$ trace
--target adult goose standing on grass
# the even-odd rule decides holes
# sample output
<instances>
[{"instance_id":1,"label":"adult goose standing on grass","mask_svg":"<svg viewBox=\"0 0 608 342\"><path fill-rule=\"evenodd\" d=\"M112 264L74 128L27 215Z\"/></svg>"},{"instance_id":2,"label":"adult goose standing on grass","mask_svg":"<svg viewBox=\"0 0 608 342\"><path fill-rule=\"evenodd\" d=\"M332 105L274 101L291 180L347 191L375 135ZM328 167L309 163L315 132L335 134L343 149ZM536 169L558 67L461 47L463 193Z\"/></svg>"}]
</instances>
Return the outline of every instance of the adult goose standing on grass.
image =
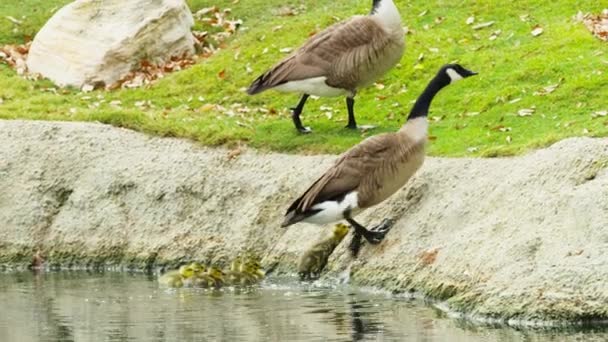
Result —
<instances>
[{"instance_id":1,"label":"adult goose standing on grass","mask_svg":"<svg viewBox=\"0 0 608 342\"><path fill-rule=\"evenodd\" d=\"M424 159L428 127L427 116L432 99L444 87L459 80L477 74L457 64L447 64L441 68L414 104L406 122L398 132L382 134L370 137L345 152L330 169L311 185L287 210L282 227L287 227L298 222L306 222L318 224L326 224L345 219L355 230L350 248L355 257L360 249L362 236L372 245L381 242L393 223L386 218L381 224L369 230L352 218L363 210L382 202L398 190L409 180L422 164Z\"/></svg>"},{"instance_id":2,"label":"adult goose standing on grass","mask_svg":"<svg viewBox=\"0 0 608 342\"><path fill-rule=\"evenodd\" d=\"M370 14L365 16L356 16L333 25L313 36L302 46L256 79L247 90L248 94L253 95L268 89L303 94L297 106L292 109L292 120L297 130L302 133L309 133L310 129L302 125L300 115L306 102L310 95L329 97L345 95L348 114L348 123L346 128L357 129L354 111L354 98L358 88L368 86L399 62L404 52L404 33L399 12L392 0L373 0L373 6Z\"/></svg>"}]
</instances>

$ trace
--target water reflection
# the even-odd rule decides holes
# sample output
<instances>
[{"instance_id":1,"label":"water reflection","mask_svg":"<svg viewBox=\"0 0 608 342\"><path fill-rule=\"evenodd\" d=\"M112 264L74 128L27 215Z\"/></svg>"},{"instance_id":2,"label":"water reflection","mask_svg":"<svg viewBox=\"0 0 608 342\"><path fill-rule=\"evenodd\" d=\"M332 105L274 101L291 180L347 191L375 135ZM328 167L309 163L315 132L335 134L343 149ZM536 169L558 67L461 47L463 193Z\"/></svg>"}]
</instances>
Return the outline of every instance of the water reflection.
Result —
<instances>
[{"instance_id":1,"label":"water reflection","mask_svg":"<svg viewBox=\"0 0 608 342\"><path fill-rule=\"evenodd\" d=\"M168 290L159 288L154 279L147 276L111 273L21 273L0 275L0 341L263 341L527 341L608 340L608 333L604 330L548 332L480 326L446 318L441 314L419 302L363 292L347 287L331 287L280 281L252 289L227 289L220 291L193 289Z\"/></svg>"}]
</instances>

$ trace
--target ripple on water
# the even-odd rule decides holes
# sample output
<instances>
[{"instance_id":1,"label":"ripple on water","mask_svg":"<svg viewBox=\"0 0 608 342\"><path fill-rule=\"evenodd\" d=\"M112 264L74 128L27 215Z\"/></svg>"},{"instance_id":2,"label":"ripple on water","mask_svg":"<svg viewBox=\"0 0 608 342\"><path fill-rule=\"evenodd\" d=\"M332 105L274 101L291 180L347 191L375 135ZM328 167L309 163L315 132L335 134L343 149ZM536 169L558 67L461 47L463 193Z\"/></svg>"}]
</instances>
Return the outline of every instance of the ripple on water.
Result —
<instances>
[{"instance_id":1,"label":"ripple on water","mask_svg":"<svg viewBox=\"0 0 608 342\"><path fill-rule=\"evenodd\" d=\"M451 319L441 312L425 305L422 301L391 295L387 292L357 289L335 282L299 283L292 278L267 280L260 287L242 288L225 288L220 291L200 289L160 289L154 278L143 275L108 273L67 272L35 274L25 272L0 275L0 305L0 341L214 341L419 341L503 341L524 340L529 341L608 340L607 330L597 329L557 331L519 330L501 327L479 326L460 320Z\"/></svg>"}]
</instances>

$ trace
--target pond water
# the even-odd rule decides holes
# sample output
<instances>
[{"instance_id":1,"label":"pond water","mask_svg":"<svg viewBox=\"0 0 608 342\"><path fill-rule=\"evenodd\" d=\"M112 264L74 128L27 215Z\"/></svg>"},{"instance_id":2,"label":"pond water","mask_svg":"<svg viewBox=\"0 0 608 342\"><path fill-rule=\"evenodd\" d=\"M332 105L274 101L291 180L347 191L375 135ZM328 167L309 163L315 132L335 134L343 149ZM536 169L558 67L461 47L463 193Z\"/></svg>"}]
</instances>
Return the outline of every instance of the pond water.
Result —
<instances>
[{"instance_id":1,"label":"pond water","mask_svg":"<svg viewBox=\"0 0 608 342\"><path fill-rule=\"evenodd\" d=\"M443 314L419 301L360 290L345 286L334 287L305 284L293 280L267 281L258 288L214 291L198 289L167 289L159 287L154 277L140 274L68 272L34 274L30 272L0 274L0 341L239 341L577 341L608 341L608 330L560 331L518 330L510 328L480 326L448 318Z\"/></svg>"}]
</instances>

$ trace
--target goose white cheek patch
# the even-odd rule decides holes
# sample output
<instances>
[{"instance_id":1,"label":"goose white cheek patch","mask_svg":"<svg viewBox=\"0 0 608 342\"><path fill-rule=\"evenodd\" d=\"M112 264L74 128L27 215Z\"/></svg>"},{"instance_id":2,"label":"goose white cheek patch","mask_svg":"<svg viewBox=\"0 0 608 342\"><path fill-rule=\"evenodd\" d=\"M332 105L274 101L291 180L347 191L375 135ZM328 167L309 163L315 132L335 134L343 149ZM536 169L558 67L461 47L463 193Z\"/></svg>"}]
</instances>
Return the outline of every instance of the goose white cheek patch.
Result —
<instances>
[{"instance_id":1,"label":"goose white cheek patch","mask_svg":"<svg viewBox=\"0 0 608 342\"><path fill-rule=\"evenodd\" d=\"M448 68L446 71L451 80L451 83L453 83L462 79L464 78L453 69L452 68Z\"/></svg>"}]
</instances>

